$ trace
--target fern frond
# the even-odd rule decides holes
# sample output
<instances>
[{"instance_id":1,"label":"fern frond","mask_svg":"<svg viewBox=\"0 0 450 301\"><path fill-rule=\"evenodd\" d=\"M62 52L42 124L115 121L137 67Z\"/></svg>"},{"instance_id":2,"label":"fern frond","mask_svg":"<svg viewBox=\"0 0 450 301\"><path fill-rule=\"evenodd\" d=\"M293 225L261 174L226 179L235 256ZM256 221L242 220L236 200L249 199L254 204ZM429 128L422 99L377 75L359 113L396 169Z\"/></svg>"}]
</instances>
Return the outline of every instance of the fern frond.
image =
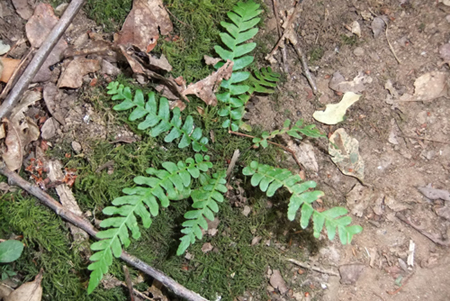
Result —
<instances>
[{"instance_id":1,"label":"fern frond","mask_svg":"<svg viewBox=\"0 0 450 301\"><path fill-rule=\"evenodd\" d=\"M202 187L196 190L192 191L191 196L193 200L193 204L192 206L195 210L188 211L184 216L187 220L181 225L185 228L180 231L185 234L181 239L181 242L177 251L177 255L182 255L190 245L195 243L196 239L202 239L202 232L200 228L207 230L208 226L206 219L207 218L212 221L214 220L214 214L218 212L219 208L217 202L223 202L224 200L223 194L227 192L226 183L226 174L223 170L223 172L213 174L210 178L206 173L201 176Z\"/></svg>"},{"instance_id":2,"label":"fern frond","mask_svg":"<svg viewBox=\"0 0 450 301\"><path fill-rule=\"evenodd\" d=\"M286 187L291 194L288 209L288 219L292 221L295 219L297 212L301 206L301 213L300 224L302 228L306 228L312 216L314 235L317 239L325 224L330 241L334 238L336 233L336 228L338 229L340 240L342 244L350 243L354 234L360 233L363 229L358 225L349 226L351 220L351 216L343 216L348 213L347 209L340 207L335 207L323 212L315 211L311 204L320 197L324 195L322 191L309 190L316 187L316 183L312 181L301 182L301 178L298 174L294 175L287 169L282 169L263 164L253 161L250 165L244 168L243 174L247 176L252 176L251 181L252 186L257 186L270 197L281 187Z\"/></svg>"},{"instance_id":3,"label":"fern frond","mask_svg":"<svg viewBox=\"0 0 450 301\"><path fill-rule=\"evenodd\" d=\"M266 131L262 132L261 137L257 137L253 138L252 142L255 143L256 148L257 147L261 146L265 149L268 145L268 139L271 139L278 135L287 134L295 138L302 139L304 138L299 134L303 134L305 136L313 138L327 138L326 135L320 133L320 131L316 128L314 124L302 126L303 124L303 120L298 120L294 126L290 127L291 122L288 118L284 123L282 129L274 131L270 133Z\"/></svg>"},{"instance_id":4,"label":"fern frond","mask_svg":"<svg viewBox=\"0 0 450 301\"><path fill-rule=\"evenodd\" d=\"M227 106L219 111L219 115L225 117L229 118L223 122L222 127L226 128L230 128L234 131L238 130L245 111L244 107L250 96L244 93L249 92L250 86L242 83L250 77L250 73L245 71L239 71L251 64L255 60L253 56L246 55L256 47L256 43L245 43L257 34L258 30L255 26L259 23L260 18L256 17L263 11L259 9L260 5L252 1L249 1L245 3L239 2L228 15L229 19L233 22L221 22L222 27L228 32L220 33L220 38L227 49L219 45L215 46L215 50L224 61L230 60L234 63L233 68L233 72L229 80L223 80L220 86L228 91L217 95L218 100L224 103ZM216 64L216 68L222 66L224 62Z\"/></svg>"},{"instance_id":5,"label":"fern frond","mask_svg":"<svg viewBox=\"0 0 450 301\"><path fill-rule=\"evenodd\" d=\"M250 88L248 91L249 94L253 94L254 92L267 94L271 94L275 92L275 88L277 85L277 83L280 79L280 74L272 71L271 66L266 68L261 68L260 71L255 71L254 74L249 77L250 84Z\"/></svg>"},{"instance_id":6,"label":"fern frond","mask_svg":"<svg viewBox=\"0 0 450 301\"><path fill-rule=\"evenodd\" d=\"M146 102L142 90L137 90L134 95L129 87L125 87L117 82L112 82L107 86L108 94L112 95L112 100L124 100L119 104L114 106L113 109L119 111L134 109L129 116L129 121L134 121L146 117L143 121L138 124L138 129L147 131L151 137L156 137L163 133L169 133L165 136L164 141L169 143L181 137L177 147L184 148L192 145L195 152L203 151L207 151L206 146L208 142L208 138L204 137L202 131L199 127L195 127L193 117L189 115L183 123L180 110L177 106L172 111L171 115L169 105L167 98L161 97L159 100L159 108L153 91L148 94L148 101Z\"/></svg>"},{"instance_id":7,"label":"fern frond","mask_svg":"<svg viewBox=\"0 0 450 301\"><path fill-rule=\"evenodd\" d=\"M122 252L122 246L126 247L130 244L129 231L131 231L133 239L138 239L141 235L136 216L139 216L144 228L149 228L152 222L152 218L158 215L160 206L167 207L170 205L170 200L175 200L188 197L190 194L190 186L192 178L198 178L202 172L208 171L212 166L208 156L203 156L197 153L194 158L189 158L184 162L180 160L177 164L170 162L166 162L162 163L163 169L148 168L146 171L151 177L138 176L134 178L134 182L138 185L135 187L122 189L126 195L114 199L112 203L115 206L110 206L103 209L103 214L113 216L102 221L100 225L103 228L108 228L97 233L97 237L101 240L92 244L91 249L96 252L89 258L92 262L87 268L92 271L90 278L88 293L91 293L99 283L103 276L107 271L112 262L113 257L119 257Z\"/></svg>"}]
</instances>

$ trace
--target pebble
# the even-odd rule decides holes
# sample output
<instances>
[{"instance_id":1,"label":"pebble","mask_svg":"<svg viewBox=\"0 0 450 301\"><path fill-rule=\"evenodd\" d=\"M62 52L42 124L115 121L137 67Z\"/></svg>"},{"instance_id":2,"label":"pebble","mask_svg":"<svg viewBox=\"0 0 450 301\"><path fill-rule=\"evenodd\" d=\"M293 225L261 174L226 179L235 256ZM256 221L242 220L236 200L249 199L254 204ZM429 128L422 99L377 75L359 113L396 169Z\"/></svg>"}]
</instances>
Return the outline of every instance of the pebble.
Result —
<instances>
[{"instance_id":1,"label":"pebble","mask_svg":"<svg viewBox=\"0 0 450 301\"><path fill-rule=\"evenodd\" d=\"M72 141L71 145L76 154L80 154L82 150L82 148L81 144L75 141Z\"/></svg>"},{"instance_id":2,"label":"pebble","mask_svg":"<svg viewBox=\"0 0 450 301\"><path fill-rule=\"evenodd\" d=\"M364 49L361 47L356 47L353 52L354 55L358 57L363 56L364 54Z\"/></svg>"}]
</instances>

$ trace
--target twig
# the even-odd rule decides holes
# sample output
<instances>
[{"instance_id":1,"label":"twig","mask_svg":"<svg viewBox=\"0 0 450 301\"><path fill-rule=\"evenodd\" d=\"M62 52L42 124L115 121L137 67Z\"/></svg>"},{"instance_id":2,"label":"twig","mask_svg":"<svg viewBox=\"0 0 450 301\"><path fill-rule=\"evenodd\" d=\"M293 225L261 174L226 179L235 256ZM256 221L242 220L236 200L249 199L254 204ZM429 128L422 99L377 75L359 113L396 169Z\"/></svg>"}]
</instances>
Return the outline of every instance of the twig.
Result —
<instances>
[{"instance_id":1,"label":"twig","mask_svg":"<svg viewBox=\"0 0 450 301\"><path fill-rule=\"evenodd\" d=\"M277 0L272 0L273 6L274 14L276 21L277 29L279 37L280 39L283 35L283 34L281 30L280 25L278 13ZM289 67L287 63L287 59L286 48L285 46L281 48L282 50L282 56L284 71L285 73L289 73ZM284 40L283 43L284 45Z\"/></svg>"},{"instance_id":2,"label":"twig","mask_svg":"<svg viewBox=\"0 0 450 301\"><path fill-rule=\"evenodd\" d=\"M240 153L239 149L236 149L233 154L232 158L226 172L226 177L227 179L230 175L240 155Z\"/></svg>"},{"instance_id":3,"label":"twig","mask_svg":"<svg viewBox=\"0 0 450 301\"><path fill-rule=\"evenodd\" d=\"M385 291L390 295L396 295L406 284L410 278L414 275L415 271L412 272L407 276L400 287L393 291Z\"/></svg>"},{"instance_id":4,"label":"twig","mask_svg":"<svg viewBox=\"0 0 450 301\"><path fill-rule=\"evenodd\" d=\"M130 301L134 301L135 300L133 292L134 292L133 285L131 280L129 271L126 265L123 265L123 270L125 277L126 283L127 289L128 287L130 297Z\"/></svg>"},{"instance_id":5,"label":"twig","mask_svg":"<svg viewBox=\"0 0 450 301\"><path fill-rule=\"evenodd\" d=\"M85 231L93 237L97 239L96 235L98 231L94 227L91 223L80 216L65 208L59 203L37 186L31 184L22 178L16 173L8 169L4 164L0 163L0 173L7 177L10 184L18 186L37 198L45 205L57 213L61 217L67 221ZM124 251L123 250L120 258L127 263L159 281L163 284L175 294L188 300L193 301L206 301L208 300L181 285L160 271L150 266L136 257L131 255Z\"/></svg>"},{"instance_id":6,"label":"twig","mask_svg":"<svg viewBox=\"0 0 450 301\"><path fill-rule=\"evenodd\" d=\"M285 259L292 263L293 263L301 267L315 271L325 274L331 275L334 276L339 276L339 273L336 271L331 270L323 269L319 267L313 266L311 264L298 261L294 259L288 258Z\"/></svg>"},{"instance_id":7,"label":"twig","mask_svg":"<svg viewBox=\"0 0 450 301\"><path fill-rule=\"evenodd\" d=\"M42 66L45 60L61 37L81 7L85 0L72 0L61 18L48 35L42 45L36 53L32 60L18 81L14 86L9 95L4 101L0 107L0 120L7 116L20 99L23 93L28 87L29 83L31 82L35 75Z\"/></svg>"},{"instance_id":8,"label":"twig","mask_svg":"<svg viewBox=\"0 0 450 301\"><path fill-rule=\"evenodd\" d=\"M315 82L309 70L306 57L300 46L300 44L298 41L295 45L294 43L293 46L302 64L304 74L313 90L314 95L317 95L318 90Z\"/></svg>"},{"instance_id":9,"label":"twig","mask_svg":"<svg viewBox=\"0 0 450 301\"><path fill-rule=\"evenodd\" d=\"M403 222L409 225L413 228L436 244L448 247L449 245L450 247L450 241L437 238L426 232L422 229L416 225L414 224L407 218L402 214L397 212L396 217L399 219Z\"/></svg>"},{"instance_id":10,"label":"twig","mask_svg":"<svg viewBox=\"0 0 450 301\"><path fill-rule=\"evenodd\" d=\"M35 49L31 48L26 55L21 61L12 74L8 82L0 95L0 100L5 98L12 87L14 87L19 75L23 70L24 65L26 65L29 61L31 56L35 53Z\"/></svg>"},{"instance_id":11,"label":"twig","mask_svg":"<svg viewBox=\"0 0 450 301\"><path fill-rule=\"evenodd\" d=\"M393 47L390 42L388 36L388 23L382 18L381 18L385 24L386 26L385 33L387 41L391 51L393 54L395 58L399 64L402 64L398 57L397 56L394 49L393 48Z\"/></svg>"},{"instance_id":12,"label":"twig","mask_svg":"<svg viewBox=\"0 0 450 301\"><path fill-rule=\"evenodd\" d=\"M300 9L301 4L303 1L304 0L299 0L296 5L293 12L289 18L286 25L288 25L284 28L286 28L283 34L279 40L274 48L268 56L271 57L277 50L287 37L287 33L290 31L288 29L290 28L294 18Z\"/></svg>"},{"instance_id":13,"label":"twig","mask_svg":"<svg viewBox=\"0 0 450 301\"><path fill-rule=\"evenodd\" d=\"M427 138L417 137L410 136L404 135L397 135L404 138L407 138L411 139L427 141L432 142L446 144L450 144L450 142L436 140Z\"/></svg>"},{"instance_id":14,"label":"twig","mask_svg":"<svg viewBox=\"0 0 450 301\"><path fill-rule=\"evenodd\" d=\"M279 147L288 152L291 153L291 154L299 167L302 171L303 167L302 165L295 154L295 152L291 149L287 147L277 143L267 140L267 142L278 147ZM253 136L247 134L236 132L229 130L228 133L232 134L249 138L255 138L257 137Z\"/></svg>"}]
</instances>

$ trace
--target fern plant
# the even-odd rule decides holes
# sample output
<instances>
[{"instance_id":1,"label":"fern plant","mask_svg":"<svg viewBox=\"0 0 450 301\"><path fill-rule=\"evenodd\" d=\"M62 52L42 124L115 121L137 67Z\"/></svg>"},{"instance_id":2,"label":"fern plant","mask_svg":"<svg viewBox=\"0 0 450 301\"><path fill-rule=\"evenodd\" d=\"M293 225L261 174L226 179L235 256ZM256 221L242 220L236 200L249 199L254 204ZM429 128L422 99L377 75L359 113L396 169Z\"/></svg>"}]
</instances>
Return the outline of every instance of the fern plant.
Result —
<instances>
[{"instance_id":1,"label":"fern plant","mask_svg":"<svg viewBox=\"0 0 450 301\"><path fill-rule=\"evenodd\" d=\"M198 178L200 174L208 171L213 166L208 157L197 153L194 158L188 158L185 162L180 161L176 164L172 162L163 162L163 169L158 170L150 167L146 171L151 177L138 176L133 179L137 186L123 189L124 196L114 199L111 206L104 208L102 212L109 217L101 222L100 226L106 229L97 233L97 237L101 240L92 244L91 249L96 252L89 258L93 262L87 268L92 271L88 288L88 293L92 292L98 285L100 281L112 263L113 257L119 257L122 252L122 246L126 247L130 245L129 230L135 240L141 236L138 224L137 215L145 228L149 228L152 223L152 217L158 216L160 205L164 208L169 207L170 201L189 197L192 178Z\"/></svg>"},{"instance_id":2,"label":"fern plant","mask_svg":"<svg viewBox=\"0 0 450 301\"><path fill-rule=\"evenodd\" d=\"M129 116L129 121L133 121L146 117L143 121L138 124L138 129L146 131L152 137L156 137L163 133L169 133L165 136L164 141L169 143L181 137L177 147L184 148L192 145L193 150L197 152L203 151L207 151L208 138L204 137L201 128L194 126L193 117L189 115L183 123L180 110L177 106L173 109L171 115L169 104L167 99L162 96L159 100L159 109L158 107L154 92L149 92L147 103L141 90L137 90L133 96L130 88L116 82L111 82L107 87L107 93L112 96L112 100L123 100L120 104L114 105L113 110L120 111L134 109Z\"/></svg>"},{"instance_id":3,"label":"fern plant","mask_svg":"<svg viewBox=\"0 0 450 301\"><path fill-rule=\"evenodd\" d=\"M261 146L265 149L268 145L268 139L271 139L278 135L288 134L290 136L299 139L303 138L301 134L308 137L313 138L326 138L326 135L320 133L320 131L316 128L314 124L308 125L303 126L303 120L300 120L295 123L294 126L290 127L291 123L290 119L286 119L283 125L283 128L279 130L276 130L270 133L266 131L261 133L261 137L257 137L253 138L252 142L255 143L256 148L257 147Z\"/></svg>"},{"instance_id":4,"label":"fern plant","mask_svg":"<svg viewBox=\"0 0 450 301\"><path fill-rule=\"evenodd\" d=\"M325 194L321 191L309 190L316 187L316 183L312 181L301 182L301 178L298 174L294 175L288 170L278 168L252 161L250 165L244 168L243 174L247 176L251 176L251 186L257 186L271 198L279 188L284 187L292 194L290 198L287 215L288 219L292 221L296 218L297 212L301 207L300 225L304 229L309 225L309 221L312 216L314 236L319 237L324 225L327 230L328 238L332 241L336 234L336 228L338 229L339 237L342 244L350 243L354 234L362 232L362 227L358 225L353 225L349 226L352 220L350 216L344 216L349 211L342 207L335 207L323 212L320 212L314 209L311 204Z\"/></svg>"},{"instance_id":5,"label":"fern plant","mask_svg":"<svg viewBox=\"0 0 450 301\"><path fill-rule=\"evenodd\" d=\"M258 72L258 70L254 71L254 76L251 74L249 78L250 86L249 90L246 92L251 95L255 92L267 94L271 94L275 92L275 87L277 87L277 84L280 79L280 74L272 71L271 67L267 67L265 68L261 68Z\"/></svg>"}]
</instances>

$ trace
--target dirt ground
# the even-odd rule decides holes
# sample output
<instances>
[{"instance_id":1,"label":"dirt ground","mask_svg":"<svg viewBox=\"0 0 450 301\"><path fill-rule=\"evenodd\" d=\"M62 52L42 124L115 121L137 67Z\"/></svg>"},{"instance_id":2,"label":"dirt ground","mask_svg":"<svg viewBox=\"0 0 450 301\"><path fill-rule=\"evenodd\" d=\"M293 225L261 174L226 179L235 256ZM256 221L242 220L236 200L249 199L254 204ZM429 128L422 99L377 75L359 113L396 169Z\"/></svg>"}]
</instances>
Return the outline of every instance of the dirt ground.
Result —
<instances>
[{"instance_id":1,"label":"dirt ground","mask_svg":"<svg viewBox=\"0 0 450 301\"><path fill-rule=\"evenodd\" d=\"M450 40L450 7L436 1L406 0L345 0L319 1L305 0L295 24L301 46L310 59L309 67L316 81L320 97L315 97L302 71L297 55L291 47L287 51L289 71L286 82L281 86L277 97L257 97L249 113L250 123L271 130L281 127L285 119L297 120L302 118L308 123L316 123L323 132L330 134L341 128L358 141L360 155L364 163L364 180L344 175L330 159L326 142L306 141L314 146L313 151L318 168L307 170L306 177L317 182L326 195L323 202L330 206L340 205L348 208L355 223L363 227L363 232L355 236L351 245L342 246L337 239L331 242L322 236L323 247L309 260L321 269L332 269L350 277L347 282L342 278L324 273L304 270L308 277L301 283L296 282L298 267L292 269L292 279L284 279L296 289L283 296L274 296L273 300L450 300L449 219L444 199L427 199L417 188L429 185L434 188L450 190L450 103L446 95L429 100L419 101L398 101L402 95L415 94L414 83L423 74L445 73L445 86L448 79L449 67L440 56L439 49ZM348 109L345 122L329 126L318 123L311 117L315 111L324 109L326 104L337 103L343 95L329 88L330 80L337 71L349 82L359 75L365 79L359 91L363 97ZM14 15L7 15L12 6L4 4L0 23L2 38L13 42L23 36L23 23L13 27ZM86 115L94 116L92 107L86 106L75 108L73 99L69 106L75 123L66 124L61 133L75 133L74 128L90 124L79 121ZM266 25L261 34L277 37L276 24L277 20L269 9ZM388 26L375 38L371 23L378 16L384 16ZM73 138L82 142L82 134L105 138L105 133L97 133L95 128L86 128L79 132L81 136ZM294 1L279 0L279 13L294 8ZM18 46L10 56L20 59L27 50ZM353 21L358 22L361 32L359 37L350 31ZM70 28L68 35L77 36L77 26ZM398 217L404 217L419 228L415 229ZM303 293L295 293L297 289L310 292L309 297ZM428 93L433 94L435 87L430 85ZM266 0L267 7L272 8L272 1ZM393 84L389 91L386 86L389 82ZM283 64L273 64L276 70ZM83 26L96 27L88 23Z\"/></svg>"},{"instance_id":2,"label":"dirt ground","mask_svg":"<svg viewBox=\"0 0 450 301\"><path fill-rule=\"evenodd\" d=\"M288 50L289 77L276 104L262 97L251 119L269 129L280 127L285 118L302 118L313 123L312 114L327 104L337 102L342 98L329 88L330 77L337 71L350 81L360 73L370 78L362 92L363 98L351 107L344 122L333 126L319 126L329 134L343 127L348 134L359 141L359 150L365 165L363 187L357 179L343 175L320 147L315 149L319 169L306 174L317 181L325 192L328 203L346 205L354 214L354 221L364 227L363 232L355 237L351 245L343 246L336 241L328 242L312 260L322 267L340 267L348 264L355 270L362 271L358 280L350 284L341 284L338 277L312 272L310 282L324 289L315 297L319 300L449 300L450 289L448 285L450 262L448 243L449 220L435 213L444 205L442 201L426 199L416 188L429 185L441 189L449 189L450 152L449 127L450 105L447 97L440 97L435 100L399 102L397 107L389 103L390 92L384 87L389 80L400 94L414 93L414 81L427 72L444 72L447 79L449 69L439 55L439 47L448 42L450 25L450 7L435 1L396 0L392 1L305 1L297 23L303 49L307 54L318 48L323 49L323 56L309 66L315 76L318 89L323 93L316 103L311 90L302 73L296 54L292 49ZM380 15L388 16L388 30L375 38L371 28L373 18ZM403 222L395 215L400 212L425 232L440 241L440 246ZM349 29L355 20L360 24L361 36L355 39L355 43L344 43L345 37L352 36ZM414 265L406 265L411 241L415 244ZM266 29L276 34L276 20L272 15ZM280 7L287 9L294 7L292 1L281 1ZM426 93L432 93L433 87L429 86Z\"/></svg>"}]
</instances>

